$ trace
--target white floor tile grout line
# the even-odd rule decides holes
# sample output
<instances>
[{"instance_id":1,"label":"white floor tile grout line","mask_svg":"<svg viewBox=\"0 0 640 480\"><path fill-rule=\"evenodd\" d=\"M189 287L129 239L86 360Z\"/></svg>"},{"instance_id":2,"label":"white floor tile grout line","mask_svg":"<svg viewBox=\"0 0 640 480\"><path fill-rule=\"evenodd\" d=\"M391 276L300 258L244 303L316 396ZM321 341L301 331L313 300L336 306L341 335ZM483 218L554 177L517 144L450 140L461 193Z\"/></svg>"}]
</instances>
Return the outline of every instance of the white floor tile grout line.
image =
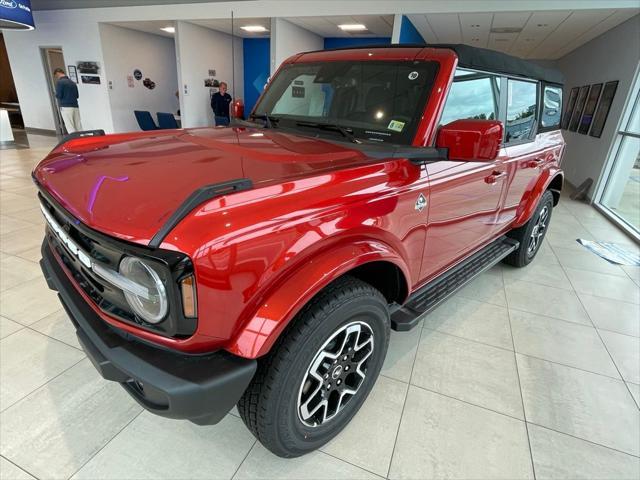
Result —
<instances>
[{"instance_id":1,"label":"white floor tile grout line","mask_svg":"<svg viewBox=\"0 0 640 480\"><path fill-rule=\"evenodd\" d=\"M521 422L539 427L589 443L595 445L611 450L628 455L635 458L640 458L640 456L606 445L594 441L583 437L581 437L531 421L520 418L468 401L427 388L413 384L409 385L418 389L432 393L436 395L448 398L468 405L474 407ZM382 375L388 378L392 378L385 375Z\"/></svg>"},{"instance_id":2,"label":"white floor tile grout line","mask_svg":"<svg viewBox=\"0 0 640 480\"><path fill-rule=\"evenodd\" d=\"M409 383L407 383L407 387L399 421L394 440L394 444L392 450L388 468L387 471L386 478L389 478L391 469L393 462L399 434L403 419L407 400L409 393L411 385L411 380L417 359L419 349L421 340L424 323L422 321L418 336L418 340L416 344L416 347L409 377ZM411 331L404 333L410 334Z\"/></svg>"},{"instance_id":3,"label":"white floor tile grout line","mask_svg":"<svg viewBox=\"0 0 640 480\"><path fill-rule=\"evenodd\" d=\"M504 282L504 273L503 276L503 290L505 297L505 301L507 305L507 313L509 326L509 330L513 349L513 361L515 365L518 384L518 388L520 393L521 403L527 439L527 443L529 450L532 471L534 480L536 476L534 457L531 445L531 439L528 426L524 398L517 359L517 355L515 343L513 336L513 332L511 320L511 314L509 311L509 302Z\"/></svg>"},{"instance_id":4,"label":"white floor tile grout line","mask_svg":"<svg viewBox=\"0 0 640 480\"><path fill-rule=\"evenodd\" d=\"M259 441L255 438L251 446L245 455L242 460L238 465L230 479L233 480L236 478L238 472L251 453L258 442Z\"/></svg>"},{"instance_id":5,"label":"white floor tile grout line","mask_svg":"<svg viewBox=\"0 0 640 480\"><path fill-rule=\"evenodd\" d=\"M628 385L625 380L625 378L622 374L614 358L595 325L588 310L580 298L580 296L576 294L581 305L595 329L597 335L605 349L624 384L631 399L634 403L636 407L640 408ZM569 277L569 279L575 291L575 287ZM566 268L561 265L561 266L565 272L566 275ZM554 253L555 256L555 250Z\"/></svg>"},{"instance_id":6,"label":"white floor tile grout line","mask_svg":"<svg viewBox=\"0 0 640 480\"><path fill-rule=\"evenodd\" d=\"M92 455L78 468L67 478L70 479L78 473L83 468L105 448L118 436L135 420L143 413L145 412L145 408L141 408L141 410L135 415L107 441Z\"/></svg>"},{"instance_id":7,"label":"white floor tile grout line","mask_svg":"<svg viewBox=\"0 0 640 480\"><path fill-rule=\"evenodd\" d=\"M619 381L624 381L621 377L615 377L598 372L596 372L564 363L544 358L503 347L501 347L484 342L433 329L425 326L424 329L430 330L448 336L493 348L499 349L503 351L515 353L519 355L566 367L607 378ZM547 317L553 320L559 320L552 317ZM586 325L582 325L586 328L593 328ZM581 324L573 324L577 326ZM570 321L565 323L571 323ZM636 338L635 336L630 338Z\"/></svg>"},{"instance_id":8,"label":"white floor tile grout line","mask_svg":"<svg viewBox=\"0 0 640 480\"><path fill-rule=\"evenodd\" d=\"M34 474L30 472L25 468L23 467L11 460L7 457L3 455L0 455L0 457L4 458L6 461L12 464L17 468L26 473L32 477L37 480L40 480L40 477L39 477Z\"/></svg>"},{"instance_id":9,"label":"white floor tile grout line","mask_svg":"<svg viewBox=\"0 0 640 480\"><path fill-rule=\"evenodd\" d=\"M344 463L346 463L350 465L373 475L379 478L384 479L389 478L376 473L364 467L355 464L345 459L338 457L337 456L327 452L320 449L318 451L321 453L340 461Z\"/></svg>"},{"instance_id":10,"label":"white floor tile grout line","mask_svg":"<svg viewBox=\"0 0 640 480\"><path fill-rule=\"evenodd\" d=\"M65 373L69 370L88 358L85 355L84 357L75 362L71 365L59 373L21 397L19 399L7 406L5 406L0 410L0 414L5 412L9 410L23 401L47 385L51 382Z\"/></svg>"},{"instance_id":11,"label":"white floor tile grout line","mask_svg":"<svg viewBox=\"0 0 640 480\"><path fill-rule=\"evenodd\" d=\"M37 330L33 328L29 325L24 325L14 320L13 321L22 327L17 330L13 332L0 339L0 343L1 342L8 338L25 329L31 330L32 332L37 333L41 335L64 345L70 347L83 353L85 353L83 349L59 339L51 336L43 332ZM33 323L36 323L46 318L46 317L41 318L43 319L38 320Z\"/></svg>"}]
</instances>

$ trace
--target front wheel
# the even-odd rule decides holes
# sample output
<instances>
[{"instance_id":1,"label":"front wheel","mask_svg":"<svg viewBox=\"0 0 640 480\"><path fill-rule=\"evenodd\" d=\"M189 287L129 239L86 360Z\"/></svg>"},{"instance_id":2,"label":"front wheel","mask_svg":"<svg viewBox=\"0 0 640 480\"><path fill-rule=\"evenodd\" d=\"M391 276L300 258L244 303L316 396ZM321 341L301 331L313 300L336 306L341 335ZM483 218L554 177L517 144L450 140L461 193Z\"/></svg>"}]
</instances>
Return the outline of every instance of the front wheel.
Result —
<instances>
[{"instance_id":1,"label":"front wheel","mask_svg":"<svg viewBox=\"0 0 640 480\"><path fill-rule=\"evenodd\" d=\"M516 267L523 267L529 264L533 259L539 250L547 232L550 223L553 206L553 195L550 191L546 191L542 196L534 213L531 218L526 224L519 228L515 229L508 233L508 236L520 242L519 248L505 258L504 262Z\"/></svg>"},{"instance_id":2,"label":"front wheel","mask_svg":"<svg viewBox=\"0 0 640 480\"><path fill-rule=\"evenodd\" d=\"M387 302L380 292L368 284L352 277L343 277L334 282L311 301L299 314L265 359L261 359L255 378L237 405L243 421L261 443L275 454L284 457L297 457L318 448L333 438L346 426L362 405L373 387L381 369L388 348L390 324Z\"/></svg>"}]
</instances>

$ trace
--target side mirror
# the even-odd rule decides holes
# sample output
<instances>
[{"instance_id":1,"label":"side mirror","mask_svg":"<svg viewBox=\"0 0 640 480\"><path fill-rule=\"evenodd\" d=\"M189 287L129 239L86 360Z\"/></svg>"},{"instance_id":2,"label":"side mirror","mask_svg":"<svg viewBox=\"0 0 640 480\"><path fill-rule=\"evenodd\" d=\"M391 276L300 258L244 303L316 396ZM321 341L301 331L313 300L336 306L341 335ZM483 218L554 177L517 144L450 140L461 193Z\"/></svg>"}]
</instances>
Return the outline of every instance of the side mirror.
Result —
<instances>
[{"instance_id":1,"label":"side mirror","mask_svg":"<svg viewBox=\"0 0 640 480\"><path fill-rule=\"evenodd\" d=\"M454 121L441 127L438 132L436 140L436 147L448 149L448 156L449 160L470 161L491 161L497 157L503 137L503 123L496 120L484 120L464 119Z\"/></svg>"}]
</instances>

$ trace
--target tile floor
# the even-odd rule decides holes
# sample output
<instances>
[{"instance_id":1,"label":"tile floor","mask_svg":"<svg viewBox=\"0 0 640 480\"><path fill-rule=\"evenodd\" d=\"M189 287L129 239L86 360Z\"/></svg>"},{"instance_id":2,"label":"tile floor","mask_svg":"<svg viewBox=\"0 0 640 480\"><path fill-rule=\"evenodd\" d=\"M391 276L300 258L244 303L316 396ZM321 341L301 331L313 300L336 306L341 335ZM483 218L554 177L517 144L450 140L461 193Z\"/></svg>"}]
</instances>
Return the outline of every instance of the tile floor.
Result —
<instances>
[{"instance_id":1,"label":"tile floor","mask_svg":"<svg viewBox=\"0 0 640 480\"><path fill-rule=\"evenodd\" d=\"M29 176L31 168L49 149L53 139L32 137L30 149L0 151L0 272L0 479L248 478L393 478L523 479L528 478L638 479L640 474L640 277L638 269L614 266L586 251L574 241L576 237L625 243L630 242L591 207L565 199L554 211L549 236L535 263L523 270L500 265L483 275L425 319L420 327L409 333L394 333L383 373L361 412L340 436L316 453L288 461L273 456L250 436L234 410L217 426L205 427L163 419L143 411L118 385L102 380L80 349L71 326L54 294L46 288L37 264L43 227Z\"/></svg>"}]
</instances>

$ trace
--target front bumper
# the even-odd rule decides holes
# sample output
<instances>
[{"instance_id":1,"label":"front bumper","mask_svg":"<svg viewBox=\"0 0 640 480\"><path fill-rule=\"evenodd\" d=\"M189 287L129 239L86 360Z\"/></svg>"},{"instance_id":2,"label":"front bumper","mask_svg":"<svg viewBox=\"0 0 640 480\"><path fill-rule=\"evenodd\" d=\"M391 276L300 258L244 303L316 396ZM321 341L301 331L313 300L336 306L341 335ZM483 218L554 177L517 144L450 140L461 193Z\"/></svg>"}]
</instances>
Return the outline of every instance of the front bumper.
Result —
<instances>
[{"instance_id":1,"label":"front bumper","mask_svg":"<svg viewBox=\"0 0 640 480\"><path fill-rule=\"evenodd\" d=\"M223 351L205 355L187 355L154 347L117 332L105 323L77 291L63 270L45 238L42 247L42 257L40 264L50 289L57 291L62 304L75 326L78 338L87 355L101 375L106 379L120 383L136 401L149 411L164 417L189 420L199 425L211 425L219 422L239 400L254 375L257 365L256 361L237 357Z\"/></svg>"}]
</instances>

